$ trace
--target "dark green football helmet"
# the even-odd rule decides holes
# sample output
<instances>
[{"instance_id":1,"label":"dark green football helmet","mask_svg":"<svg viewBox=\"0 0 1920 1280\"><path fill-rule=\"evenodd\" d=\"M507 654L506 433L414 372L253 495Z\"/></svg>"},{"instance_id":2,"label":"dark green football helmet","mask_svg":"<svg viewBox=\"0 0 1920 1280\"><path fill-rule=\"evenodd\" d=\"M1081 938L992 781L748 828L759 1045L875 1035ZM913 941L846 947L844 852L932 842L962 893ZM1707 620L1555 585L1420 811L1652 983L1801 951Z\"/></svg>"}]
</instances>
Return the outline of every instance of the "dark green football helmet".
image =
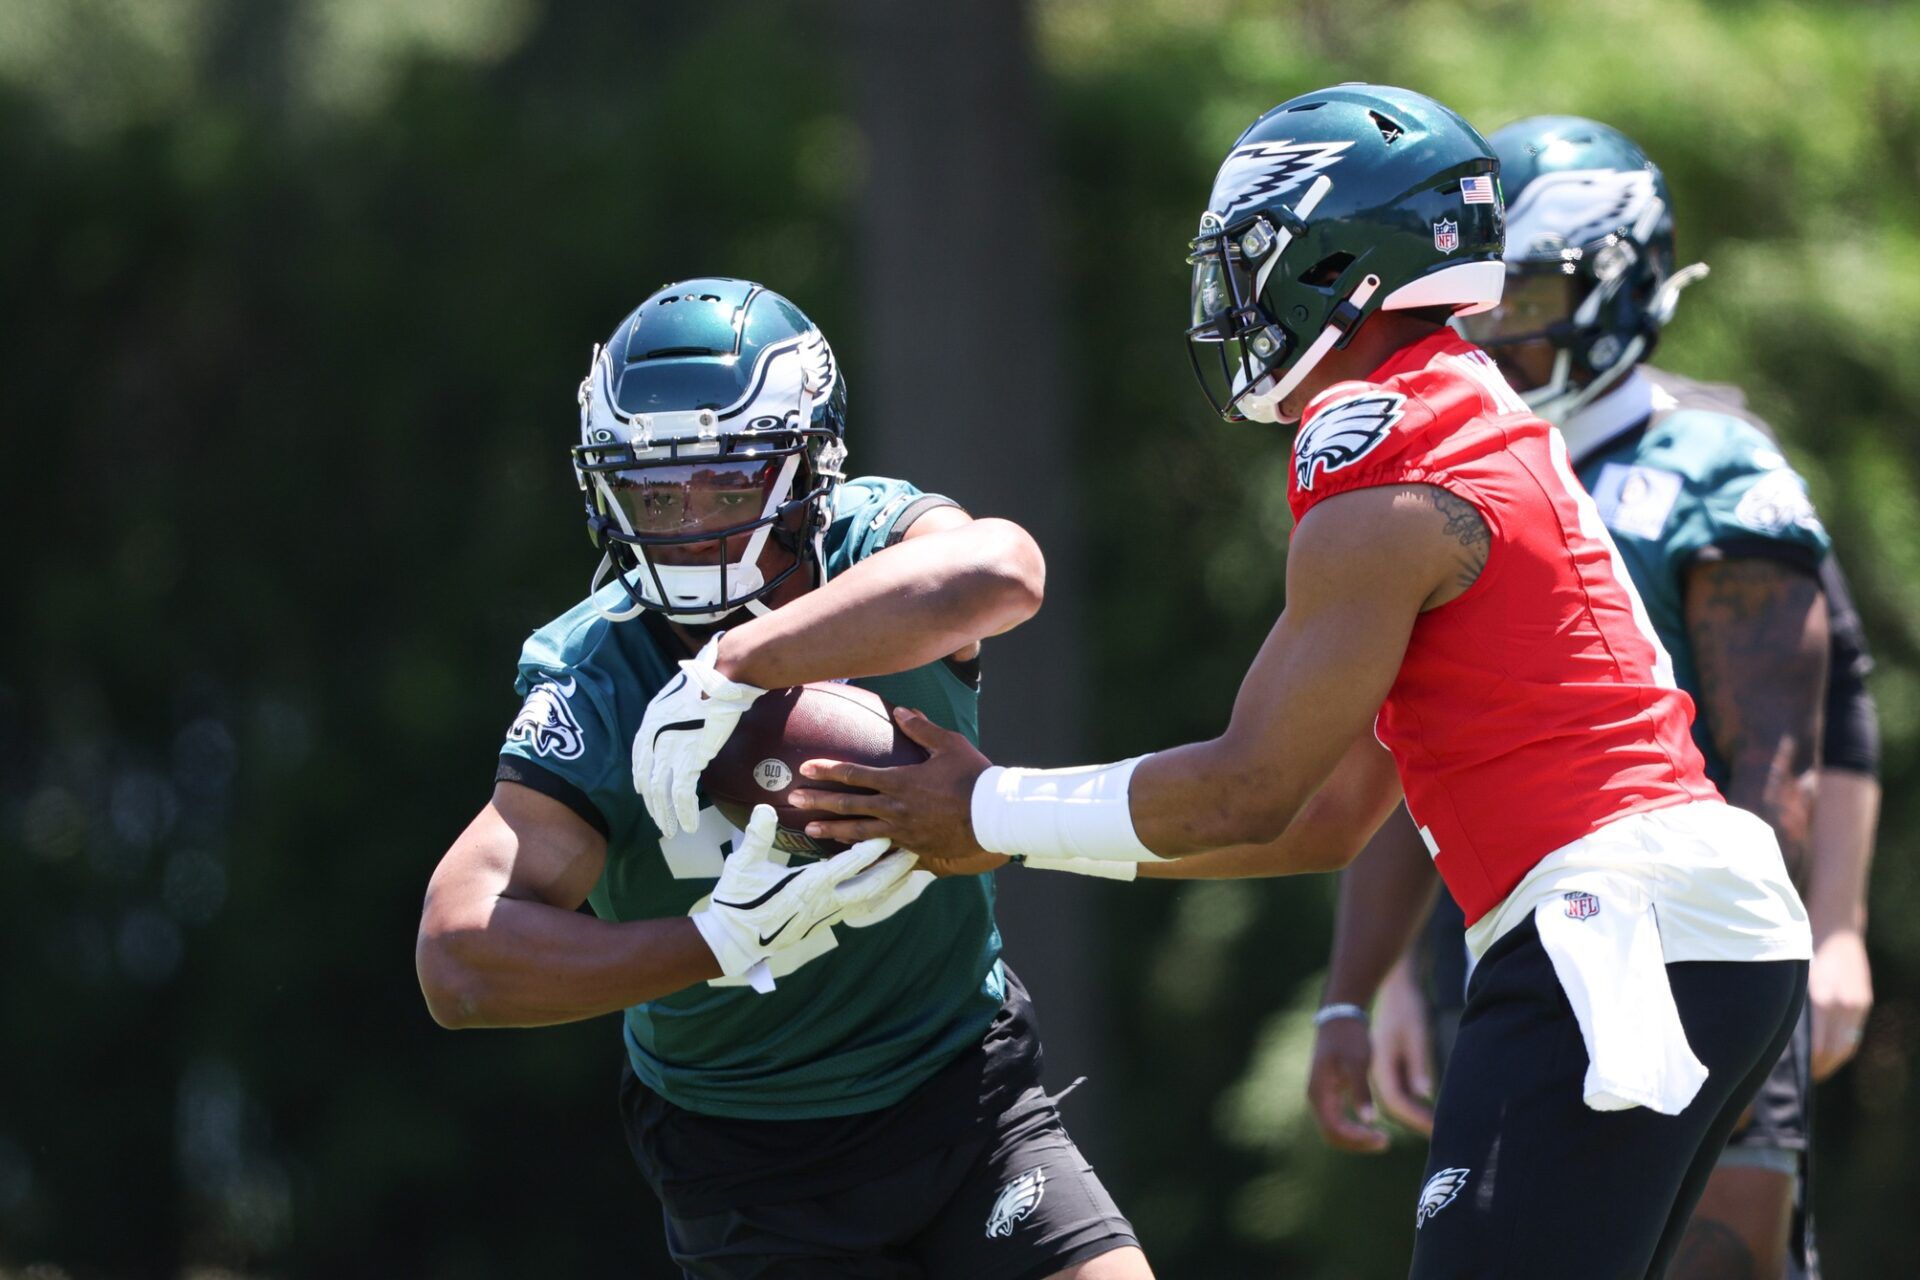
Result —
<instances>
[{"instance_id":1,"label":"dark green football helmet","mask_svg":"<svg viewBox=\"0 0 1920 1280\"><path fill-rule=\"evenodd\" d=\"M1674 228L1669 191L1661 171L1641 148L1619 131L1597 121L1571 116L1538 116L1511 123L1492 135L1509 198L1507 302L1500 309L1461 321L1463 333L1498 358L1519 344L1546 343L1554 352L1551 374L1538 386L1521 390L1530 405L1544 416L1562 423L1652 353L1662 327L1672 316L1681 289L1707 273L1703 263L1675 272Z\"/></svg>"},{"instance_id":2,"label":"dark green football helmet","mask_svg":"<svg viewBox=\"0 0 1920 1280\"><path fill-rule=\"evenodd\" d=\"M805 564L825 579L821 540L830 519L831 492L843 475L846 389L825 337L795 305L754 282L700 277L666 286L645 300L593 354L588 374L580 386L581 440L572 453L593 542L606 553L592 584L596 595L610 572L622 584L630 607L601 612L617 622L652 609L687 623L713 623L744 607L766 613L765 597ZM769 538L793 553L789 563L769 573L761 563Z\"/></svg>"},{"instance_id":3,"label":"dark green football helmet","mask_svg":"<svg viewBox=\"0 0 1920 1280\"><path fill-rule=\"evenodd\" d=\"M1347 84L1302 95L1268 111L1241 135L1220 168L1188 260L1193 268L1188 346L1202 388L1217 411L1230 420L1277 421L1278 404L1332 349L1345 346L1368 316L1379 310L1439 309L1441 317L1485 310L1498 302L1505 275L1501 263L1504 218L1497 159L1487 142L1463 118L1425 95L1387 86Z\"/></svg>"}]
</instances>

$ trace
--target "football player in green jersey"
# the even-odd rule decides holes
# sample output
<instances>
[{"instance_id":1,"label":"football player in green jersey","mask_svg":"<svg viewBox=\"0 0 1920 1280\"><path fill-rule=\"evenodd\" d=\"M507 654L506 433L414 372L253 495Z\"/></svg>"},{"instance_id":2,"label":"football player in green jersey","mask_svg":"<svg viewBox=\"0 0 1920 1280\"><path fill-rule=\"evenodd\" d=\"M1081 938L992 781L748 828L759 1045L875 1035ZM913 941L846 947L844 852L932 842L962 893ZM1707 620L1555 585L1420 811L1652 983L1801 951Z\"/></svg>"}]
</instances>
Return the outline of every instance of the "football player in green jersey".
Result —
<instances>
[{"instance_id":1,"label":"football player in green jersey","mask_svg":"<svg viewBox=\"0 0 1920 1280\"><path fill-rule=\"evenodd\" d=\"M1044 562L1028 534L894 479L844 477L846 387L823 335L791 302L751 282L703 277L667 286L643 302L595 352L580 391L581 436L573 455L592 537L605 556L589 597L531 635L519 658L520 709L501 747L492 799L445 855L430 882L417 944L417 973L433 1016L445 1027L540 1026L624 1011L622 1112L632 1152L664 1208L669 1249L688 1277L1150 1278L1127 1222L1073 1144L1039 1078L1040 1050L1026 993L1001 960L990 875L935 879L881 840L793 866L772 851L773 811L762 805L741 833L699 796L698 771L761 690L845 678L976 738L980 640L1023 623L1041 604Z\"/></svg>"},{"instance_id":2,"label":"football player in green jersey","mask_svg":"<svg viewBox=\"0 0 1920 1280\"><path fill-rule=\"evenodd\" d=\"M1463 321L1469 336L1498 360L1512 385L1561 428L1571 459L1609 528L1682 684L1697 699L1696 740L1719 787L1772 824L1811 913L1816 949L1809 986L1809 1012L1712 1177L1670 1273L1677 1280L1818 1275L1807 1203L1810 1083L1851 1057L1872 992L1863 944L1864 888L1878 804L1876 716L1862 679L1870 663L1847 587L1801 481L1734 388L1702 385L1645 364L1683 286L1706 272L1700 265L1676 271L1670 195L1659 169L1619 131L1587 119L1537 116L1491 134L1509 199L1508 282L1500 309ZM1443 1062L1465 1001L1466 955L1459 912L1443 894L1425 936L1434 1010L1401 952L1436 884L1424 846L1402 811L1343 877L1341 910L1309 1090L1324 1133L1338 1147L1383 1150L1387 1135L1367 1122L1369 1067L1383 1107L1413 1128L1430 1129L1434 1047ZM1370 1037L1364 1008L1380 992Z\"/></svg>"}]
</instances>

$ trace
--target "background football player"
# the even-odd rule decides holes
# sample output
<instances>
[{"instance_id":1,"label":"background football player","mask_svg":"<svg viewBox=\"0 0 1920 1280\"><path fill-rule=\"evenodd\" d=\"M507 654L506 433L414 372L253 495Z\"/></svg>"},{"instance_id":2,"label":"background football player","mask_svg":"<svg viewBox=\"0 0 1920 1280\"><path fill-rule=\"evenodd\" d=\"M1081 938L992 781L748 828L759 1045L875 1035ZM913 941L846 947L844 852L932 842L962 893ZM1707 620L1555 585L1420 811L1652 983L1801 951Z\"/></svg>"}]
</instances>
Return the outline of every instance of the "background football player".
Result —
<instances>
[{"instance_id":1,"label":"background football player","mask_svg":"<svg viewBox=\"0 0 1920 1280\"><path fill-rule=\"evenodd\" d=\"M1517 398L1489 359L1446 325L1495 306L1504 282L1498 161L1480 134L1435 101L1401 90L1347 84L1293 100L1260 117L1226 158L1193 247L1191 350L1214 404L1229 416L1303 423L1294 441L1285 609L1241 686L1229 723L1217 738L1102 767L1074 770L995 769L963 738L905 714L933 759L898 770L809 761L801 771L882 794L815 793L800 801L868 818L814 825L843 839L887 835L960 871L998 863L1002 854L1179 875L1331 869L1349 861L1404 794L1442 877L1467 914L1477 966L1452 1065L1439 1097L1427 1178L1415 1211L1414 1277L1660 1275L1725 1140L1787 1042L1803 1000L1811 935L1771 830L1721 799L1690 736L1691 706L1553 429ZM1816 592L1802 623L1825 638Z\"/></svg>"},{"instance_id":2,"label":"background football player","mask_svg":"<svg viewBox=\"0 0 1920 1280\"><path fill-rule=\"evenodd\" d=\"M1066 1277L1137 1280L1151 1275L1126 1222L1075 1147L1039 1080L1040 1048L1026 992L1000 960L990 876L934 880L878 841L793 869L772 853L773 810L761 805L743 834L700 801L696 776L652 767L721 740L763 689L846 677L969 737L976 733L980 641L1028 619L1041 604L1044 562L1026 532L890 478L843 479L846 388L824 337L791 302L749 281L697 278L668 286L644 301L594 354L581 391L581 440L573 455L594 541L605 553L592 594L527 640L518 667L524 706L505 737L491 801L447 852L431 879L418 937L417 972L435 1018L448 1027L540 1026L625 1011L621 1110L633 1155L663 1205L670 1252L689 1277ZM638 789L662 802L650 818Z\"/></svg>"},{"instance_id":3,"label":"background football player","mask_svg":"<svg viewBox=\"0 0 1920 1280\"><path fill-rule=\"evenodd\" d=\"M1851 1057L1872 992L1863 941L1866 873L1878 803L1876 714L1862 677L1869 665L1858 617L1802 483L1734 388L1704 386L1645 364L1682 288L1705 269L1675 270L1673 217L1666 181L1640 148L1611 127L1575 117L1540 117L1515 122L1492 135L1509 201L1506 291L1500 308L1462 322L1538 412L1559 424L1575 467L1615 540L1683 686L1699 704L1693 735L1726 797L1770 823L1807 902L1815 939L1807 1016L1718 1165L1673 1270L1678 1277L1817 1275L1807 1197L1811 1083ZM1349 1113L1366 1105L1370 1048L1382 1106L1416 1130L1429 1127L1433 1044L1443 1061L1465 1003L1467 956L1458 906L1442 899L1425 934L1437 1025L1429 1033L1427 1001L1409 964L1392 964L1435 884L1426 851L1403 810L1343 877L1338 926L1309 1090L1328 1140L1347 1149L1383 1150L1387 1135ZM1831 662L1818 628L1822 596L1831 631ZM1370 1047L1364 1011L1382 986Z\"/></svg>"}]
</instances>

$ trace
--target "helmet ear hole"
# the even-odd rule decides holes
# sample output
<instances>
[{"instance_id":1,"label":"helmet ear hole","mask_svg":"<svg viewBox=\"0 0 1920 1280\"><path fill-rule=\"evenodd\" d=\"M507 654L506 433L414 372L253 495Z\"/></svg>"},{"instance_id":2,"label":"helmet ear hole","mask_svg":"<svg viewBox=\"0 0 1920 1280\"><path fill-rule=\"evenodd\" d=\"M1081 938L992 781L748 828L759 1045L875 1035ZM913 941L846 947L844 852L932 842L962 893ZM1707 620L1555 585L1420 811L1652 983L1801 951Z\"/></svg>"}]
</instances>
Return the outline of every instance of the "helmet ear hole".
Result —
<instances>
[{"instance_id":1,"label":"helmet ear hole","mask_svg":"<svg viewBox=\"0 0 1920 1280\"><path fill-rule=\"evenodd\" d=\"M1379 131L1385 143L1390 145L1398 140L1405 132L1401 125L1377 111L1370 110L1368 114Z\"/></svg>"},{"instance_id":2,"label":"helmet ear hole","mask_svg":"<svg viewBox=\"0 0 1920 1280\"><path fill-rule=\"evenodd\" d=\"M1333 285L1355 260L1355 255L1347 252L1335 252L1309 267L1298 276L1299 282L1318 288L1325 288Z\"/></svg>"}]
</instances>

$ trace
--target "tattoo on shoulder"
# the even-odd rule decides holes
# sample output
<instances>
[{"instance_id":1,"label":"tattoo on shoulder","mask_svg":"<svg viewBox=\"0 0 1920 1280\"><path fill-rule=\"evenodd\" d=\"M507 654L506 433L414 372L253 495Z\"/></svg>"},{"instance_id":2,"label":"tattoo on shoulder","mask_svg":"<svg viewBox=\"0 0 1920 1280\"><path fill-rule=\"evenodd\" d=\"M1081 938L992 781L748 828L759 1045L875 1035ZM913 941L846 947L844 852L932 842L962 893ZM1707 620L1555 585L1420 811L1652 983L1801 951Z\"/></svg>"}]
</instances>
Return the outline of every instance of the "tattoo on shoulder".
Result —
<instances>
[{"instance_id":1,"label":"tattoo on shoulder","mask_svg":"<svg viewBox=\"0 0 1920 1280\"><path fill-rule=\"evenodd\" d=\"M1461 549L1458 555L1458 581L1463 590L1473 584L1484 569L1490 552L1491 534L1484 518L1473 504L1444 488L1430 487L1431 500L1445 520L1445 533L1459 543Z\"/></svg>"}]
</instances>

